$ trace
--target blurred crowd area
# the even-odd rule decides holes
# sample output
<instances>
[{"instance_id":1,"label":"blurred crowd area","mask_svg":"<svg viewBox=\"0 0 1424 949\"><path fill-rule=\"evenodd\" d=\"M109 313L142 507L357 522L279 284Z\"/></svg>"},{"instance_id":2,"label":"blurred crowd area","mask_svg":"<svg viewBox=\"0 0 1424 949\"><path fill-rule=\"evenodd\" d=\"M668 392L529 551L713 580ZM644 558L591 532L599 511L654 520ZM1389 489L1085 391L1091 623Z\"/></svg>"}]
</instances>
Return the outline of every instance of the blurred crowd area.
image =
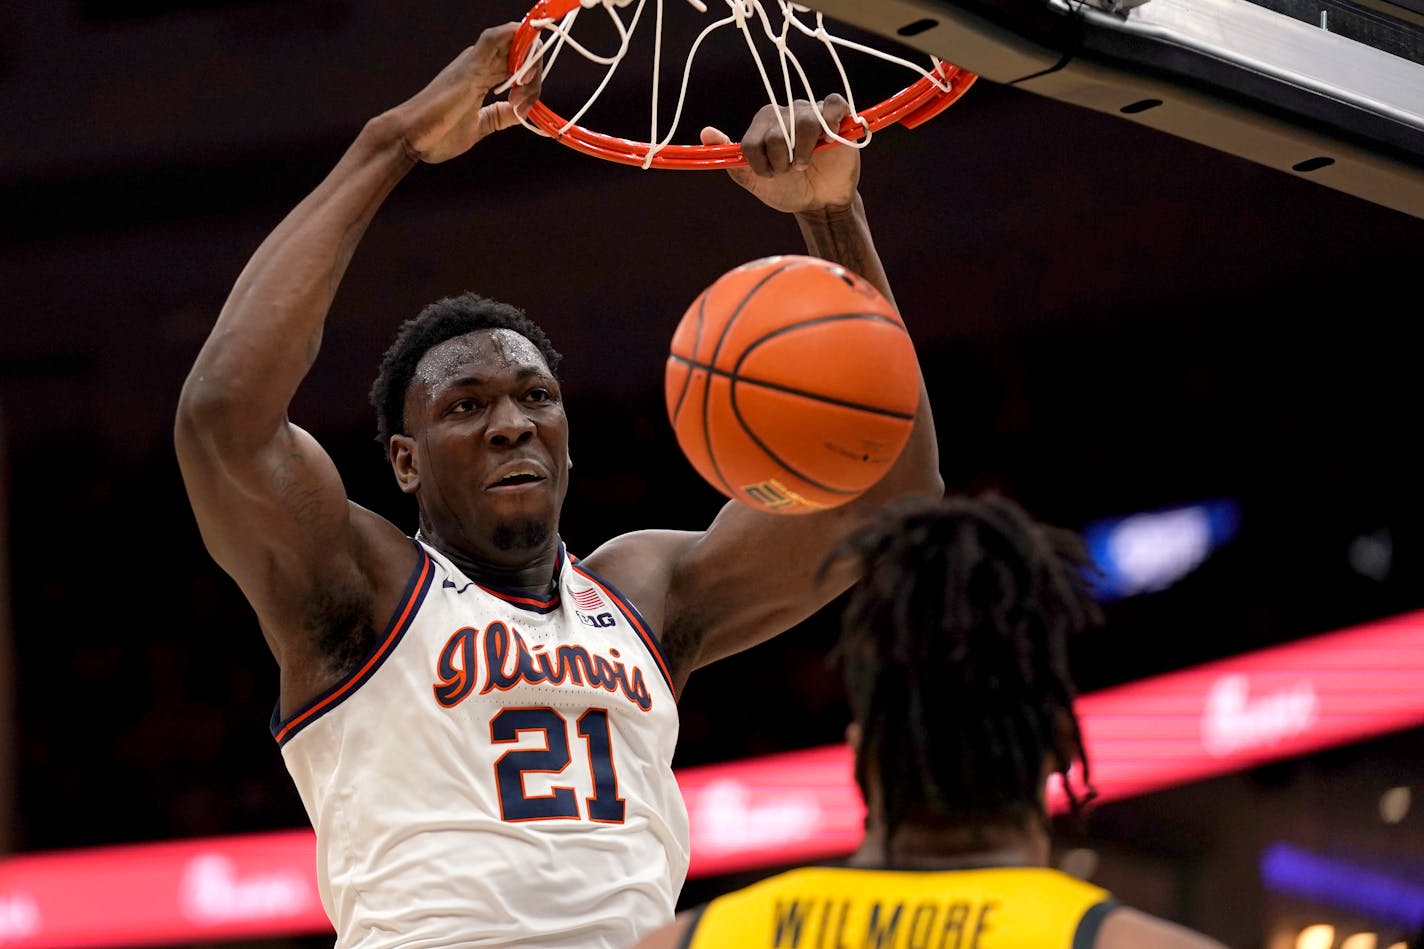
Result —
<instances>
[{"instance_id":1,"label":"blurred crowd area","mask_svg":"<svg viewBox=\"0 0 1424 949\"><path fill-rule=\"evenodd\" d=\"M303 826L307 821L267 726L277 697L277 671L249 606L203 549L172 458L126 469L94 464L102 447L68 439L43 451L44 466L15 466L12 510L17 668L18 850L39 850ZM691 688L683 731L687 759L714 760L839 740L844 718L836 685L820 659L830 637L805 636L744 666L732 682L717 684L711 675ZM677 510L684 519L700 506L709 520L719 502L689 474L669 476L699 500L678 506L675 494L660 497L652 472L581 455L566 518L569 548L577 555L621 529L653 523L652 512ZM386 512L409 531L415 510L395 489L382 455L367 434L325 440L356 499ZM661 441L657 419L610 406L635 442ZM624 465L649 456L676 460L675 446L631 447L618 458ZM721 692L723 685L734 695L761 694L754 720ZM579 414L598 412L597 404L585 404Z\"/></svg>"},{"instance_id":2,"label":"blurred crowd area","mask_svg":"<svg viewBox=\"0 0 1424 949\"><path fill-rule=\"evenodd\" d=\"M1403 431L1391 407L1402 403L1401 379L1387 363L1346 371L1349 346L1294 340L1297 352L1260 343L1232 349L1178 314L1152 326L1152 340L1119 330L1112 349L1048 338L1034 345L967 343L922 352L939 428L943 470L950 492L1000 491L1019 500L1044 519L1080 530L1090 520L1210 497L1232 496L1243 512L1239 536L1171 590L1107 603L1108 624L1075 644L1075 670L1084 691L1418 608L1418 499L1399 457ZM276 668L247 604L202 548L170 450L127 464L114 459L101 432L66 431L12 458L11 550L18 691L18 850L35 850L302 826L307 821L267 728L277 693ZM679 455L658 390L611 392L567 391L576 463L561 533L576 556L624 530L655 526L694 528L707 524L722 502ZM682 699L681 766L841 741L848 713L826 656L836 636L836 602L798 629L697 673ZM318 432L342 471L351 497L413 531L413 506L398 492L369 431ZM1353 538L1384 529L1390 539L1390 561L1371 577L1351 569L1346 555ZM1330 391L1311 384L1327 355L1340 356Z\"/></svg>"}]
</instances>

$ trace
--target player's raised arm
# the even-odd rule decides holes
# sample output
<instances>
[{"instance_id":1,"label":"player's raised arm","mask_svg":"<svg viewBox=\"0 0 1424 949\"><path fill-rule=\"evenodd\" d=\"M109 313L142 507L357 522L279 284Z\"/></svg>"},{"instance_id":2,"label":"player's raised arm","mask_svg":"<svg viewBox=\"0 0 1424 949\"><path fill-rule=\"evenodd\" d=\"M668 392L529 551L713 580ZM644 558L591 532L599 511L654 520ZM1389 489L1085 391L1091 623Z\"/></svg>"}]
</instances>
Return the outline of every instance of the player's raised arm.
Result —
<instances>
[{"instance_id":1,"label":"player's raised arm","mask_svg":"<svg viewBox=\"0 0 1424 949\"><path fill-rule=\"evenodd\" d=\"M893 304L894 298L872 240L859 192L860 150L843 146L815 151L822 138L822 127L810 102L798 101L794 115L795 150L787 147L786 127L769 105L758 112L740 142L748 165L728 169L731 178L769 207L795 215L810 254L839 263L873 283ZM832 94L820 104L821 116L833 130L851 113L845 98ZM705 145L728 141L726 134L708 127L702 134Z\"/></svg>"},{"instance_id":2,"label":"player's raised arm","mask_svg":"<svg viewBox=\"0 0 1424 949\"><path fill-rule=\"evenodd\" d=\"M992 494L902 505L844 540L837 554L855 563L860 576L842 611L836 655L852 720L846 732L867 817L860 846L835 864L795 868L683 910L674 921L634 944L634 949L703 949L794 944L811 926L812 906L836 906L837 913L821 913L816 943L865 946L864 933L887 933L883 921L911 907L960 907L943 915L945 936L958 929L964 943L1011 949L1225 949L1214 939L1122 904L1112 891L1054 868L1046 782L1056 779L1075 815L1095 790L1077 713L1068 656L1071 637L1100 623L1102 617L1083 568L1091 561L1078 535L1037 521L1015 502Z\"/></svg>"},{"instance_id":3,"label":"player's raised arm","mask_svg":"<svg viewBox=\"0 0 1424 949\"><path fill-rule=\"evenodd\" d=\"M821 579L819 565L840 540L882 507L902 499L943 495L931 410L921 381L919 403L910 436L896 462L880 481L854 501L815 514L776 515L733 501L725 506L708 529L702 533L642 532L617 539L595 554L602 568L620 577L659 630L679 685L693 669L773 636L806 619L849 585L855 577L846 571ZM740 142L749 166L729 169L730 176L770 208L794 214L810 252L862 275L894 303L857 188L860 168L860 150L842 146L815 150L822 129L811 102L798 102L794 113L796 149L788 150L783 128L771 106L761 109ZM827 124L835 129L850 109L840 96L830 96L820 106ZM705 145L729 142L726 134L708 127L702 134Z\"/></svg>"},{"instance_id":4,"label":"player's raised arm","mask_svg":"<svg viewBox=\"0 0 1424 949\"><path fill-rule=\"evenodd\" d=\"M794 151L787 146L783 128L770 107L761 109L741 141L748 167L729 169L730 176L772 209L793 213L810 254L842 265L872 283L893 306L895 299L873 240L862 199L857 189L860 171L860 150L842 146L815 151L822 130L810 103L797 102ZM940 496L943 492L933 420L927 394L921 380L919 405L911 436L893 468L870 490L847 506L857 519L901 497ZM847 101L839 95L831 95L819 105L826 124L835 130L851 111ZM830 540L824 545L827 552L835 543ZM709 138L720 134L708 129Z\"/></svg>"},{"instance_id":5,"label":"player's raised arm","mask_svg":"<svg viewBox=\"0 0 1424 949\"><path fill-rule=\"evenodd\" d=\"M349 503L335 466L314 440L287 420L288 403L315 359L332 298L360 239L385 197L418 161L440 162L460 154L486 135L518 122L511 102L484 103L489 91L507 78L508 49L515 23L487 30L414 97L368 122L332 171L259 246L235 284L184 385L176 418L175 443L184 481L208 551L237 582L254 607L283 671L283 705L321 687L320 661L304 683L301 670L313 668L314 638L341 631L323 627L333 622L356 627L379 616L396 594L379 586L404 581L396 562L416 555L396 528ZM518 86L510 97L522 108L538 94L535 86Z\"/></svg>"}]
</instances>

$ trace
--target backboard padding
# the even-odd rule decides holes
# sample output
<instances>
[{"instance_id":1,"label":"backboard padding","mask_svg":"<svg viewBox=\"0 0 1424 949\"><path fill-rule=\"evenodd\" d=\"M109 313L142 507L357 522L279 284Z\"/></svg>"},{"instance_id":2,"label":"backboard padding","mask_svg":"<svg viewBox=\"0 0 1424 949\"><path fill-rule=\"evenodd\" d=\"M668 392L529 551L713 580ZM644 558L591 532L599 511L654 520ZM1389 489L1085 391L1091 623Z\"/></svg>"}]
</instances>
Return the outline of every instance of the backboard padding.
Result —
<instances>
[{"instance_id":1,"label":"backboard padding","mask_svg":"<svg viewBox=\"0 0 1424 949\"><path fill-rule=\"evenodd\" d=\"M1424 219L1424 66L1243 0L1146 0L1121 13L1055 0L1013 0L991 4L969 0L816 0L816 7L829 15L946 59L986 79L1149 126Z\"/></svg>"}]
</instances>

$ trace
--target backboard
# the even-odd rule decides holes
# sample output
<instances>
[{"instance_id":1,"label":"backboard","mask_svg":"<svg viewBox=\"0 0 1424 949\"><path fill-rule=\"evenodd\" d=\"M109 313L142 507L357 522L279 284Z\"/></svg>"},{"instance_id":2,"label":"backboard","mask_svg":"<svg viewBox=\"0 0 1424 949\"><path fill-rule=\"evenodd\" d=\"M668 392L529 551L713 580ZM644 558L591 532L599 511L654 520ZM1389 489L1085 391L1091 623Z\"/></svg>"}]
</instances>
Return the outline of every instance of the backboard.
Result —
<instances>
[{"instance_id":1,"label":"backboard","mask_svg":"<svg viewBox=\"0 0 1424 949\"><path fill-rule=\"evenodd\" d=\"M812 0L824 13L939 56L989 80L1102 112L1164 131L1415 216L1424 218L1424 4L1417 0L1140 0L875 0ZM1132 155L1123 155L1115 174L1131 174Z\"/></svg>"}]
</instances>

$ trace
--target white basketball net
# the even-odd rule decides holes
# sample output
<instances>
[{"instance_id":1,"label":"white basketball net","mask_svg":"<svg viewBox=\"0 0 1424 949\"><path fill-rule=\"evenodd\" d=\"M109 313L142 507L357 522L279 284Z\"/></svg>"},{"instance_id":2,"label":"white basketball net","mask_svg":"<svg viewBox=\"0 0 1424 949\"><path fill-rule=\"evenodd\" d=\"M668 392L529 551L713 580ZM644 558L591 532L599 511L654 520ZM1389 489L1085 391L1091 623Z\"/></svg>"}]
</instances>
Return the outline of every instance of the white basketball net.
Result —
<instances>
[{"instance_id":1,"label":"white basketball net","mask_svg":"<svg viewBox=\"0 0 1424 949\"><path fill-rule=\"evenodd\" d=\"M655 0L657 21L654 38L650 147L641 167L650 168L654 158L671 143L680 122L694 60L701 43L715 30L732 25L744 35L771 105L787 106L795 99L797 86L813 102L818 98L797 55L787 45L793 31L819 42L835 65L845 98L864 132L856 141L842 136L817 113L825 138L858 149L870 144L871 130L860 114L837 47L852 49L904 67L933 83L941 92L949 92L950 84L937 71L941 60L932 56L928 69L892 54L829 33L821 12L787 0L772 0L779 11L779 23L775 24L760 0L723 0L729 14L708 24L699 34L688 55L672 120L663 135L659 134L658 78L661 74L663 0ZM580 5L557 21L551 18L529 22L543 32L516 74L495 90L503 93L538 67L545 80L562 50L568 47L592 62L608 66L603 78L584 105L568 119L558 136L573 128L598 99L628 51L630 38L643 15L647 0L595 0L580 0ZM598 55L572 37L572 27L582 9L601 7L609 16L620 39L618 49L609 55ZM779 99L766 63L751 31L758 26L776 52L783 100ZM795 125L787 121L787 108L775 110L789 149L795 149ZM707 5L700 0L686 0L698 13L707 14ZM542 135L548 134L522 117L523 124ZM626 24L619 10L633 7ZM814 27L801 18L814 14Z\"/></svg>"}]
</instances>

